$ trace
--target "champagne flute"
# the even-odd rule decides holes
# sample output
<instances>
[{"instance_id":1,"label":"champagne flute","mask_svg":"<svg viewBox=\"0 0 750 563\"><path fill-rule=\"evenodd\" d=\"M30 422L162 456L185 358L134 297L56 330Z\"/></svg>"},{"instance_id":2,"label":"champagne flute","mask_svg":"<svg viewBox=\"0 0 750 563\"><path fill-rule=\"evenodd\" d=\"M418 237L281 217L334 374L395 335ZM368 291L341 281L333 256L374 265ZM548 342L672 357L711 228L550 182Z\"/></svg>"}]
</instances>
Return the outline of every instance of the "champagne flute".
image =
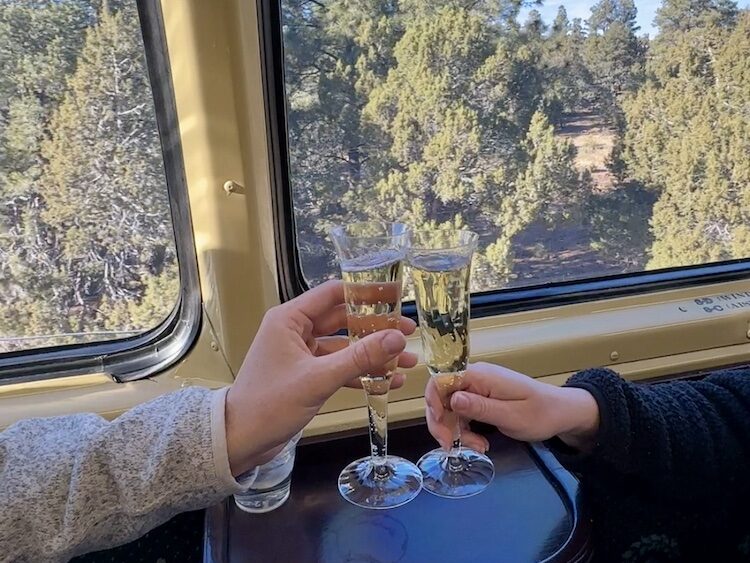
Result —
<instances>
[{"instance_id":1,"label":"champagne flute","mask_svg":"<svg viewBox=\"0 0 750 563\"><path fill-rule=\"evenodd\" d=\"M459 388L468 363L469 351L470 284L471 261L479 239L476 233L463 230L440 230L413 233L408 255L408 262L412 272L421 338L427 366L443 403L447 423L454 427L453 443L449 452L439 448L425 454L417 463L423 474L423 487L428 491L441 497L460 498L476 495L488 486L494 475L494 467L488 456L461 446L461 421L450 409L450 395Z\"/></svg>"},{"instance_id":2,"label":"champagne flute","mask_svg":"<svg viewBox=\"0 0 750 563\"><path fill-rule=\"evenodd\" d=\"M401 315L402 273L409 233L408 227L400 223L388 223L375 221L334 227L330 232L340 263L344 285L349 338L353 342L379 330L398 328ZM422 474L416 465L402 458L387 454L387 409L390 384L398 362L397 358L375 373L369 373L360 379L367 398L371 455L350 463L339 476L339 491L345 499L360 507L381 509L397 507L413 499L421 490Z\"/></svg>"}]
</instances>

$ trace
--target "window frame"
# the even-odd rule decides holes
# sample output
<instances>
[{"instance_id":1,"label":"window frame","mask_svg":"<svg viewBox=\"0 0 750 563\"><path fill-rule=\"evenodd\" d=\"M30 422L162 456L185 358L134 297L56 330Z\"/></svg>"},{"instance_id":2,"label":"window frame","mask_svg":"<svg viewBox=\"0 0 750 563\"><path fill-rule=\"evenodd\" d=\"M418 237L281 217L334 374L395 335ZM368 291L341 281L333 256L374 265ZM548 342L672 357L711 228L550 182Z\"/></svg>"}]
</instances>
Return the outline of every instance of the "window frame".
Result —
<instances>
[{"instance_id":1,"label":"window frame","mask_svg":"<svg viewBox=\"0 0 750 563\"><path fill-rule=\"evenodd\" d=\"M257 0L259 33L261 45L261 65L266 114L268 150L270 165L275 234L277 242L277 262L280 296L284 302L309 289L303 273L296 241L296 224L289 164L287 110L284 74L284 51L282 25L282 8L280 0ZM472 317L482 317L627 296L750 278L750 257L712 263L594 277L577 280L544 283L514 288L503 288L471 294ZM403 314L416 318L416 309L413 301L403 304Z\"/></svg>"},{"instance_id":2,"label":"window frame","mask_svg":"<svg viewBox=\"0 0 750 563\"><path fill-rule=\"evenodd\" d=\"M192 225L178 120L162 12L159 0L136 0L144 47L147 69L153 97L158 131L163 157L166 183L180 279L180 294L173 310L161 324L134 337L91 343L64 345L16 351L0 354L0 385L60 377L104 372L118 382L125 382L149 376L168 367L187 353L197 339L201 325L201 297Z\"/></svg>"}]
</instances>

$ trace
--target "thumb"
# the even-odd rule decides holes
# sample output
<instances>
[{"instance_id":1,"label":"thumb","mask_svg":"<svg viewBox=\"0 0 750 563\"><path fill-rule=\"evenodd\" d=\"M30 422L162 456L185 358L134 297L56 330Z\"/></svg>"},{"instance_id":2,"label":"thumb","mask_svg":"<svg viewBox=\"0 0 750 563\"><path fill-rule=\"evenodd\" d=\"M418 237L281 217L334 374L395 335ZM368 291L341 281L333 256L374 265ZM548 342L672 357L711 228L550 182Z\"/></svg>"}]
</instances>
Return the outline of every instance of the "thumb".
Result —
<instances>
[{"instance_id":1,"label":"thumb","mask_svg":"<svg viewBox=\"0 0 750 563\"><path fill-rule=\"evenodd\" d=\"M406 338L399 330L390 329L374 333L334 353L319 357L318 361L325 364L325 375L336 389L349 382L352 378L364 376L368 374L385 373L384 366L396 359L406 346Z\"/></svg>"},{"instance_id":2,"label":"thumb","mask_svg":"<svg viewBox=\"0 0 750 563\"><path fill-rule=\"evenodd\" d=\"M502 402L498 400L492 399L472 393L464 391L457 391L451 397L451 410L463 417L471 420L475 420L496 426L502 426Z\"/></svg>"}]
</instances>

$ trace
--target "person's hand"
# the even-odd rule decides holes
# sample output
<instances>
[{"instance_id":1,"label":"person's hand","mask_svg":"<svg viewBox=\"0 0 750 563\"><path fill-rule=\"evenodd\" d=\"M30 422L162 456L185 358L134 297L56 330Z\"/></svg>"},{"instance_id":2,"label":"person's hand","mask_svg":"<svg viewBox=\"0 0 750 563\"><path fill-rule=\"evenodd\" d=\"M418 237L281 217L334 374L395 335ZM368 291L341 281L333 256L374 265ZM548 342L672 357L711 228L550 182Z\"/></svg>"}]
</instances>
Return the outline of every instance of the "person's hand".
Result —
<instances>
[{"instance_id":1,"label":"person's hand","mask_svg":"<svg viewBox=\"0 0 750 563\"><path fill-rule=\"evenodd\" d=\"M497 365L485 363L470 364L459 389L450 396L450 410L462 418L462 443L475 450L486 451L488 443L484 437L468 430L467 420L476 420L496 426L500 432L512 438L523 441L541 441L557 436L570 446L583 451L590 449L599 425L599 411L597 403L590 393L582 389L555 386L537 381L527 376ZM432 379L426 387L427 421L431 434L447 450L451 445L453 430L449 425L454 419L444 406Z\"/></svg>"},{"instance_id":2,"label":"person's hand","mask_svg":"<svg viewBox=\"0 0 750 563\"><path fill-rule=\"evenodd\" d=\"M328 336L347 327L343 284L339 281L331 281L267 312L234 383L228 392L225 406L227 446L232 474L238 475L270 459L276 451L309 422L329 397L342 386L360 386L357 378L368 373L380 373L387 363L397 358L399 367L410 368L418 363L415 355L404 351L406 340L404 336L414 332L416 324L408 318L401 318L398 331L393 329L376 332L350 346L347 336ZM391 388L403 384L403 375L395 374L391 381Z\"/></svg>"}]
</instances>

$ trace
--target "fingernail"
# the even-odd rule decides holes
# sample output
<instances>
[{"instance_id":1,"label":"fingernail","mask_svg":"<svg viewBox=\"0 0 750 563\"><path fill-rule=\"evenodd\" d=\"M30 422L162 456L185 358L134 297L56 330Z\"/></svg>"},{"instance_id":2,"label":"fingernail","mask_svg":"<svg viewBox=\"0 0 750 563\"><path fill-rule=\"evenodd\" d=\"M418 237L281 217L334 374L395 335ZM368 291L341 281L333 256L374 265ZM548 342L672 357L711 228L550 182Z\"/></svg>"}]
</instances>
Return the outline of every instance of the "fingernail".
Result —
<instances>
[{"instance_id":1,"label":"fingernail","mask_svg":"<svg viewBox=\"0 0 750 563\"><path fill-rule=\"evenodd\" d=\"M382 341L382 346L385 352L389 354L395 354L403 350L404 346L404 337L398 333L394 332L390 332L385 335Z\"/></svg>"},{"instance_id":2,"label":"fingernail","mask_svg":"<svg viewBox=\"0 0 750 563\"><path fill-rule=\"evenodd\" d=\"M459 410L467 408L469 405L469 401L468 396L467 398L463 392L457 392L453 394L451 401L454 410Z\"/></svg>"}]
</instances>

